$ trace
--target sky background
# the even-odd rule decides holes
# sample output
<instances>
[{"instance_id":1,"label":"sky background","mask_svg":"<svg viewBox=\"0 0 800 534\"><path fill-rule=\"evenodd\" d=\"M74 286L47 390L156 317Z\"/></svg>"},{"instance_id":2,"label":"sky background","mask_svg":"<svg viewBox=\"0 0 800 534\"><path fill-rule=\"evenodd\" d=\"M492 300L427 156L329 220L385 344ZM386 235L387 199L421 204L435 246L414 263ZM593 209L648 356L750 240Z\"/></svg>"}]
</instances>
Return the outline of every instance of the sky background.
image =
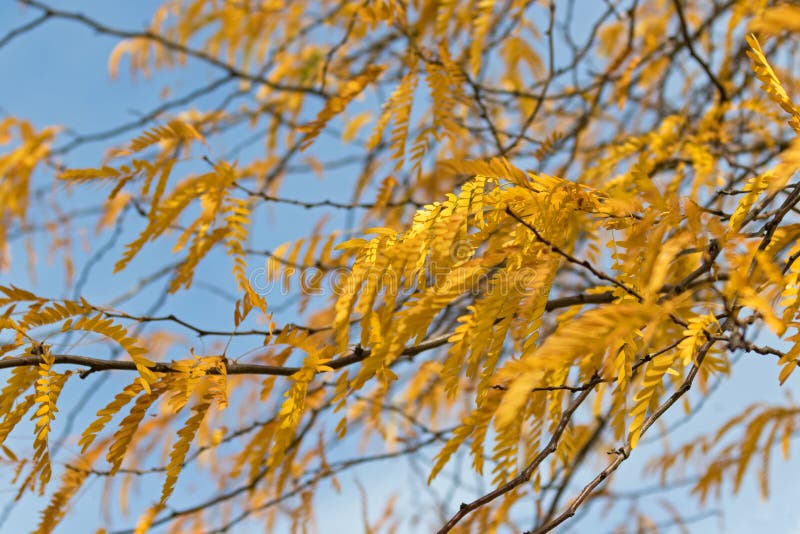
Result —
<instances>
[{"instance_id":1,"label":"sky background","mask_svg":"<svg viewBox=\"0 0 800 534\"><path fill-rule=\"evenodd\" d=\"M32 122L35 126L66 125L80 133L91 133L131 120L160 103L159 95L164 85L172 85L175 95L184 92L173 80L191 80L188 90L199 80L213 80L220 72L193 63L176 74L158 72L153 80L131 80L124 62L119 79L111 81L106 67L109 53L117 41L94 33L76 23L52 21L0 48L0 72L5 80L0 85L0 111ZM766 502L759 498L752 469L740 494L724 501L725 523L712 518L689 526L690 532L724 532L746 534L758 531L800 533L800 472L796 459L784 463L777 451L773 456L771 501ZM797 386L800 376L794 375L782 389L777 387L778 366L758 355L744 355L734 368L733 375L693 419L673 435L676 444L681 438L714 428L751 401L782 403ZM142 254L131 274L123 273L123 278L111 277L111 268L119 253L111 252L93 267L84 294L91 302L106 303L130 286L126 283L163 265L163 250L153 246ZM59 7L89 13L92 17L118 28L141 29L160 2L153 0L119 1L97 0L58 2ZM38 279L33 285L24 266L21 243L15 243L11 272L0 274L0 284L15 284L54 297L63 297L63 268L57 257L51 265L44 261L47 251L39 250L42 260L37 266ZM321 533L353 532L361 529L360 503L352 501L352 493L338 495L329 490L317 500ZM369 490L370 511L374 516L382 507L381 501L393 486L403 486L409 477L410 465L397 462L389 472L384 464L377 464L340 477L345 485L358 478ZM282 196L315 200L332 199L347 200L349 190L336 180L322 182L313 177L295 175L281 190ZM218 305L220 297L210 291L202 298L194 291L190 301L179 296L170 302L170 311L205 325L213 325L223 311L227 322L228 309ZM264 224L269 219L289 222L271 226L270 247L303 234L315 220L303 210L283 207L262 215ZM97 516L102 483L95 481L74 504L73 510L60 527L60 532L79 532L84 522ZM0 532L29 531L44 501L28 498L5 511ZM21 8L13 0L0 0L0 36L38 14L34 10ZM228 261L210 260L198 274L199 284L231 286ZM102 155L101 145L90 143L71 153L65 162L72 167L95 166ZM637 455L623 465L618 474L619 482L650 485L641 475L639 458L647 451L637 450ZM95 203L107 193L98 189L95 196L82 190L64 203L77 206ZM594 513L562 530L573 532L599 532ZM114 378L100 384L97 394L104 403L121 384ZM83 383L74 379L62 399L68 404L81 396ZM19 453L28 439L18 428L8 443ZM695 508L695 499L672 497L688 517ZM314 145L315 155L323 159L333 154L323 141ZM148 293L132 303L145 310L157 295ZM76 273L81 273L89 257L76 253ZM209 103L220 100L228 91L219 91L200 102ZM86 409L74 432L80 432L92 413ZM242 527L235 532L260 532L260 525ZM9 474L0 470L0 489L9 482ZM85 237L95 247L101 246L88 228ZM0 490L0 499L11 498L14 490ZM204 481L181 481L185 489ZM653 516L668 519L666 513L653 512ZM61 432L57 418L53 435ZM74 442L66 441L65 449L74 448ZM290 315L282 315L284 322L295 319ZM155 496L142 495L149 503ZM222 155L225 147L213 147ZM250 269L260 268L254 259ZM343 221L334 219L331 228ZM133 525L134 517L123 523Z\"/></svg>"}]
</instances>

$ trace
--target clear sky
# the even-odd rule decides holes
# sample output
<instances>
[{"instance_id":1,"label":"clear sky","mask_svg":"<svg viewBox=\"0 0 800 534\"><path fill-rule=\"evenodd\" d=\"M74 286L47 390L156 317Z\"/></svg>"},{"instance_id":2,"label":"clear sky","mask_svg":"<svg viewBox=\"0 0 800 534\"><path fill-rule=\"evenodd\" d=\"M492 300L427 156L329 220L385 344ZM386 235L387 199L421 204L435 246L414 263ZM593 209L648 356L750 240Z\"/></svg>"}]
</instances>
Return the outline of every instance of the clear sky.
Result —
<instances>
[{"instance_id":1,"label":"clear sky","mask_svg":"<svg viewBox=\"0 0 800 534\"><path fill-rule=\"evenodd\" d=\"M109 53L116 41L69 22L55 21L17 38L0 49L0 71L4 79L0 86L0 111L32 121L37 127L63 123L79 133L91 133L132 119L159 104L159 94L166 81L174 80L175 76L130 80L124 64L119 79L110 82L106 66ZM772 496L769 502L760 500L752 473L739 496L726 500L724 524L711 518L688 526L691 532L725 532L736 534L759 532L800 533L800 471L796 459L786 463L775 453L772 462ZM792 386L791 380L783 392L776 387L778 367L754 355L744 355L734 369L733 377L674 437L685 436L713 428L750 401L782 402ZM98 0L74 0L57 4L70 10L87 12L99 20L121 28L140 29L160 2L153 0L120 1ZM331 492L319 500L319 517L326 517L323 533L346 533L361 529L359 503ZM385 472L385 465L378 464L341 478L351 483L356 477L371 489L370 504L374 514L380 509L381 496L408 477L405 464L395 466L396 472ZM345 198L347 189L334 181L320 182L313 178L297 178L281 190L286 197L307 198L311 190L315 200ZM117 283L109 276L116 254L111 253L90 270L91 282L85 293L88 299L106 303L119 293ZM43 502L26 498L24 502L7 508L0 532L26 531L34 525ZM94 482L74 506L74 511L61 526L61 532L80 532L84 520L97 514L96 500L102 491L102 483ZM302 210L281 207L270 215L292 221L290 225L278 225L266 245L273 246L296 236L312 223ZM215 297L211 292L204 298L176 302L179 311L203 324L212 324L218 315ZM63 270L58 260L51 265L43 261L37 266L38 278L36 289L56 297L63 287ZM0 1L0 36L37 15L33 10L24 10L12 0ZM95 166L101 156L100 145L90 143L70 154L67 163L72 166ZM199 281L229 280L229 263L212 261L199 272ZM15 261L10 273L0 274L0 283L31 287L23 261ZM640 463L633 459L623 465L618 476L620 482L641 485ZM219 74L207 67L190 64L180 77L210 80ZM579 533L598 532L595 513L563 530ZM692 497L672 499L687 514L696 507ZM25 438L17 431L10 442L18 452L24 449ZM103 383L97 394L105 400L118 382ZM78 383L64 395L67 403L82 394ZM155 249L143 256L142 268L146 270L147 257L157 261L163 252ZM86 266L89 256L76 255L78 273ZM69 198L77 206L100 198ZM0 488L9 482L9 473L0 470ZM331 152L320 142L315 147L323 157ZM243 527L236 532L259 532L260 527ZM0 499L12 497L13 490L0 490ZM15 258L24 258L24 251L16 245ZM87 409L79 421L85 421L91 414ZM666 511L652 515L669 519ZM146 307L150 300L142 298L139 305ZM653 507L658 506L658 495L652 497ZM64 445L74 450L74 440ZM55 435L60 433L57 419Z\"/></svg>"}]
</instances>

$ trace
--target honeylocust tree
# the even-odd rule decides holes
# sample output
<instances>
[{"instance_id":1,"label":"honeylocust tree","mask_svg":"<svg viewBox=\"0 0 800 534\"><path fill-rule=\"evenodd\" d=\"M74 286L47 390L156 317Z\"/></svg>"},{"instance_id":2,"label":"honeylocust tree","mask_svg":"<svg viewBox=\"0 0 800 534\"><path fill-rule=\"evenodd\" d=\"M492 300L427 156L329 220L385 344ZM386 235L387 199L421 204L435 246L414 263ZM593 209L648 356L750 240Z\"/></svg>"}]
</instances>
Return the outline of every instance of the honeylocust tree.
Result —
<instances>
[{"instance_id":1,"label":"honeylocust tree","mask_svg":"<svg viewBox=\"0 0 800 534\"><path fill-rule=\"evenodd\" d=\"M731 412L698 426L690 420L726 384L738 364L755 362L777 392L791 389L800 351L799 107L794 102L800 6L765 0L472 0L169 0L152 10L148 24L112 24L87 6L17 0L0 35L0 56L69 24L108 46L109 84L161 89L161 102L94 131L31 120L8 108L0 121L0 370L0 435L3 481L11 491L2 522L24 503L40 507L36 533L78 520L82 530L197 532L278 531L550 531L588 518L611 529L646 531L706 518L731 492L755 483L768 496L773 449L789 458L800 409L790 396L774 403L745 386Z\"/></svg>"}]
</instances>

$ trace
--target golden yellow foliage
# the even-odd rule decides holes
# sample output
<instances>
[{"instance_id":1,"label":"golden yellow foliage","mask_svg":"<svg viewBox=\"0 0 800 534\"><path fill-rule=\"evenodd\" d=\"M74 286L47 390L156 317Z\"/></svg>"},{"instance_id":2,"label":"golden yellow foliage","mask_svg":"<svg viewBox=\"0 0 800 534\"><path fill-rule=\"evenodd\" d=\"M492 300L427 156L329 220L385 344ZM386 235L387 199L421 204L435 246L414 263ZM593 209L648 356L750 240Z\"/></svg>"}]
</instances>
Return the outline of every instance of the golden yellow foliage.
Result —
<instances>
[{"instance_id":1,"label":"golden yellow foliage","mask_svg":"<svg viewBox=\"0 0 800 534\"><path fill-rule=\"evenodd\" d=\"M688 511L743 489L754 472L762 496L776 495L770 476L776 446L788 461L800 410L787 392L800 361L800 111L795 67L800 8L787 1L745 0L712 3L658 0L604 2L403 0L366 1L164 0L143 30L118 27L55 2L19 0L33 16L0 35L0 54L51 19L115 39L106 68L119 85L121 64L158 82L163 101L126 122L89 134L71 125L45 126L0 112L0 467L16 499L48 493L36 533L70 528L79 495L96 495L106 517L82 530L199 532L336 530L469 532L595 530L610 517L625 516L621 531L658 531L653 492L688 490L663 500L669 527L695 517ZM632 454L645 459L661 488L627 488ZM728 384L743 405L725 404L721 425L700 408ZM342 525L324 514L329 491L347 493L340 517L362 517ZM743 357L763 375L739 378L732 371ZM412 465L409 487L397 483L405 466ZM765 375L778 393L755 385ZM609 515L594 512L593 501L603 501ZM351 483L363 474L374 488ZM89 71L70 74L82 84Z\"/></svg>"}]
</instances>

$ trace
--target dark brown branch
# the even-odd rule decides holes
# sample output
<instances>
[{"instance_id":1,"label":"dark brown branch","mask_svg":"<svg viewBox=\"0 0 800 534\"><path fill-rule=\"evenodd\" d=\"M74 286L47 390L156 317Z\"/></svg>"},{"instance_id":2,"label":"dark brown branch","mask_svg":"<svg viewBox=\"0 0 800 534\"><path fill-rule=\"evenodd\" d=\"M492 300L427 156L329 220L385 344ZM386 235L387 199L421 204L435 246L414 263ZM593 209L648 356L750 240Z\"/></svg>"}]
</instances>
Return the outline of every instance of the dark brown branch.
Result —
<instances>
[{"instance_id":1,"label":"dark brown branch","mask_svg":"<svg viewBox=\"0 0 800 534\"><path fill-rule=\"evenodd\" d=\"M82 374L84 375L95 372L117 370L136 371L136 364L132 361L124 361L108 360L76 355L54 355L54 365L74 365L88 368ZM301 367L285 367L251 363L240 363L227 359L226 364L226 373L230 375L259 375L290 376L302 369ZM406 348L399 354L403 356L413 356L428 350L444 345L452 334L448 333L443 335L431 338L420 343ZM364 360L370 355L370 350L357 347L349 354L324 364L335 370L340 369ZM43 362L40 356L22 356L0 360L0 369L38 365ZM179 372L169 364L165 363L156 363L150 370L159 373L168 373ZM210 370L208 374L218 374L218 371Z\"/></svg>"},{"instance_id":2,"label":"dark brown branch","mask_svg":"<svg viewBox=\"0 0 800 534\"><path fill-rule=\"evenodd\" d=\"M356 209L373 209L379 207L374 203L345 203L333 201L327 199L320 201L305 201L294 199L278 197L267 193L263 191L254 191L238 183L233 183L235 187L251 196L258 197L266 201L300 207L307 209L326 207L349 210ZM423 207L424 203L414 201L413 199L406 199L397 201L384 203L383 207L400 207L410 205L419 208Z\"/></svg>"},{"instance_id":3,"label":"dark brown branch","mask_svg":"<svg viewBox=\"0 0 800 534\"><path fill-rule=\"evenodd\" d=\"M586 387L570 404L563 414L547 445L539 453L517 476L492 491L469 503L462 503L459 509L442 528L438 530L437 534L447 534L460 520L473 511L501 496L513 490L528 481L536 470L547 457L554 453L562 435L566 429L573 414L589 395L592 387ZM596 375L589 384L595 385L600 382L600 378Z\"/></svg>"},{"instance_id":4,"label":"dark brown branch","mask_svg":"<svg viewBox=\"0 0 800 534\"><path fill-rule=\"evenodd\" d=\"M612 277L598 270L589 262L585 260L579 260L553 243L542 236L538 230L529 223L524 220L507 206L505 210L508 214L532 232L538 240L549 247L555 253L563 257L569 262L589 270L592 274L598 278L611 283L637 298L640 302L643 298L639 293Z\"/></svg>"},{"instance_id":5,"label":"dark brown branch","mask_svg":"<svg viewBox=\"0 0 800 534\"><path fill-rule=\"evenodd\" d=\"M6 33L0 40L0 48L6 45L16 37L34 29L48 20L50 15L44 14L31 21L15 28Z\"/></svg>"},{"instance_id":6,"label":"dark brown branch","mask_svg":"<svg viewBox=\"0 0 800 534\"><path fill-rule=\"evenodd\" d=\"M592 294L584 294L584 293L548 300L545 306L545 311L552 311L556 309L573 306L573 305L592 304L601 304L613 302L616 298L612 292L604 292L606 293Z\"/></svg>"},{"instance_id":7,"label":"dark brown branch","mask_svg":"<svg viewBox=\"0 0 800 534\"><path fill-rule=\"evenodd\" d=\"M549 522L535 530L532 534L542 534L549 532L574 515L580 506L593 492L601 484L630 456L632 449L629 443L616 451L615 459L594 478L589 482L571 503L566 510ZM698 349L697 362L691 369L687 376L677 390L648 417L643 424L640 436L644 436L646 432L661 416L689 391L693 382L706 355L715 341L709 339Z\"/></svg>"},{"instance_id":8,"label":"dark brown branch","mask_svg":"<svg viewBox=\"0 0 800 534\"><path fill-rule=\"evenodd\" d=\"M681 32L688 50L691 55L701 67L711 81L715 86L720 96L720 101L725 102L729 100L726 90L718 78L711 70L707 62L701 58L694 47L693 40L690 34L683 10L679 0L672 0L680 21Z\"/></svg>"},{"instance_id":9,"label":"dark brown branch","mask_svg":"<svg viewBox=\"0 0 800 534\"><path fill-rule=\"evenodd\" d=\"M18 0L23 4L29 5L44 12L44 16L69 20L80 23L99 33L126 39L145 39L156 43L171 51L198 59L219 68L240 79L268 87L274 90L296 93L302 93L322 97L327 97L325 93L311 86L295 86L272 81L260 76L247 73L230 64L220 60L204 51L195 49L170 40L149 30L139 32L116 29L102 24L80 13L64 11L53 8L37 0Z\"/></svg>"},{"instance_id":10,"label":"dark brown branch","mask_svg":"<svg viewBox=\"0 0 800 534\"><path fill-rule=\"evenodd\" d=\"M552 81L556 75L555 70L554 34L553 29L555 21L555 11L556 7L555 0L552 0L549 5L549 21L546 33L548 45L548 74L535 105L534 108L525 120L515 138L510 142L508 146L502 149L499 155L504 156L514 149L524 137L527 131L535 120L541 109L546 97Z\"/></svg>"},{"instance_id":11,"label":"dark brown branch","mask_svg":"<svg viewBox=\"0 0 800 534\"><path fill-rule=\"evenodd\" d=\"M73 365L85 367L82 377L95 372L116 370L129 371L136 371L135 362L127 361L109 360L77 355L55 355L54 365ZM228 359L226 363L227 374L243 374L289 376L300 370L300 367L287 367L250 363L239 363ZM172 315L164 317L135 317L125 314L102 312L107 316L135 320L140 323L156 321L172 321L195 331L201 336L220 335L269 335L268 331L243 331L235 332L203 330ZM549 300L545 307L546 312L579 304L612 302L614 298L611 292L597 294L578 294ZM445 345L454 332L448 332L428 339L416 345L407 347L399 356L412 357L422 352ZM370 350L357 347L349 354L326 364L335 369L339 369L364 360L370 354ZM20 356L0 360L0 369L40 365L41 359L35 356ZM177 371L166 363L156 363L152 370L156 372L168 373ZM556 386L541 389L558 389L574 391L582 391L588 386L584 384L576 387L564 386Z\"/></svg>"}]
</instances>

